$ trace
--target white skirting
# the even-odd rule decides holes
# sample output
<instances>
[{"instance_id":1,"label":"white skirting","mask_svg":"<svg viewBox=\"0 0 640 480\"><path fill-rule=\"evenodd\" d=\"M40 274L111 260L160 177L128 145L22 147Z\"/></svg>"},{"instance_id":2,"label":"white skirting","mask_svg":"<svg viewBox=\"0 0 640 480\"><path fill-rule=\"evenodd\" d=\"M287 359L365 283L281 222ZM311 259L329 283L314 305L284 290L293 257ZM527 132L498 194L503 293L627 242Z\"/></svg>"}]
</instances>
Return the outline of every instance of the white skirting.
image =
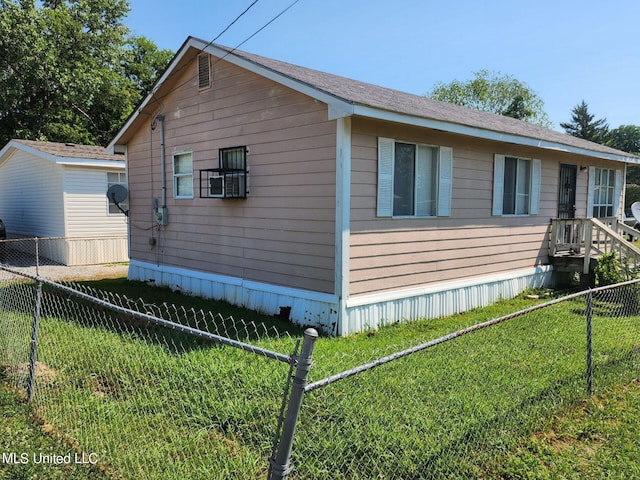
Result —
<instances>
[{"instance_id":1,"label":"white skirting","mask_svg":"<svg viewBox=\"0 0 640 480\"><path fill-rule=\"evenodd\" d=\"M312 326L328 333L336 332L338 317L338 299L336 295L281 286L210 273L195 271L177 267L158 265L132 260L130 260L128 279L148 282L152 280L155 285L168 287L186 294L226 301L264 314L277 316L290 309L288 316L291 321L301 326Z\"/></svg>"},{"instance_id":2,"label":"white skirting","mask_svg":"<svg viewBox=\"0 0 640 480\"><path fill-rule=\"evenodd\" d=\"M346 309L348 320L347 331L352 332L373 329L396 322L402 322L422 318L436 318L454 314L489 305L501 299L513 298L528 288L538 288L551 286L553 281L552 274L552 267L547 265L538 267L497 274L469 278L457 281L446 282L414 288L353 297L347 301Z\"/></svg>"},{"instance_id":3,"label":"white skirting","mask_svg":"<svg viewBox=\"0 0 640 480\"><path fill-rule=\"evenodd\" d=\"M436 318L488 305L502 298L513 298L527 288L546 287L552 285L552 266L545 266L436 284L413 288L352 297L346 303L346 325L339 325L339 299L337 295L292 288L192 270L131 260L129 270L129 279L149 282L193 295L223 300L269 315L280 315L290 309L289 319L298 325L315 327L329 334L341 333L345 335L394 323L424 318Z\"/></svg>"}]
</instances>

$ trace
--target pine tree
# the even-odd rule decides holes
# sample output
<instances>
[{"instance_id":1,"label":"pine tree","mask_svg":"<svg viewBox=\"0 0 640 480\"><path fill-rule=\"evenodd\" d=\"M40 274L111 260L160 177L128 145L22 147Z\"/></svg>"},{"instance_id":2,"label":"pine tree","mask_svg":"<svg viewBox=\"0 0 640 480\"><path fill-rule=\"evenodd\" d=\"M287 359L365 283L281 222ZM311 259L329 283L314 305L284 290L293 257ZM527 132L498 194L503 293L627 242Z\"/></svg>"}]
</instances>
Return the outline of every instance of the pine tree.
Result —
<instances>
[{"instance_id":1,"label":"pine tree","mask_svg":"<svg viewBox=\"0 0 640 480\"><path fill-rule=\"evenodd\" d=\"M583 100L580 104L576 105L572 110L571 122L562 122L560 126L570 135L597 143L606 144L609 128L605 118L594 120L594 115L589 113L587 103Z\"/></svg>"}]
</instances>

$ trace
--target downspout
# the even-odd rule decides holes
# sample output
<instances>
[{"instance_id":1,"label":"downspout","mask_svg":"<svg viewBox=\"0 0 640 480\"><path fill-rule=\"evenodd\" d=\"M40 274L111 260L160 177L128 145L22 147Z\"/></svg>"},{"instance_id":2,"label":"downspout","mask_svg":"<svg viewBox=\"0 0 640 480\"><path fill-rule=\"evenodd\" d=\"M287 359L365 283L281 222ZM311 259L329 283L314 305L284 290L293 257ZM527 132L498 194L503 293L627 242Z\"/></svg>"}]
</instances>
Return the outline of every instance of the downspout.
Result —
<instances>
[{"instance_id":1,"label":"downspout","mask_svg":"<svg viewBox=\"0 0 640 480\"><path fill-rule=\"evenodd\" d=\"M160 114L155 117L161 124L160 136L161 140L160 139L161 171L161 205L163 209L166 209L166 170L165 147L165 116Z\"/></svg>"},{"instance_id":2,"label":"downspout","mask_svg":"<svg viewBox=\"0 0 640 480\"><path fill-rule=\"evenodd\" d=\"M155 116L151 125L151 129L155 130L158 121L161 125L160 135L161 165L161 204L159 207L157 199L152 199L152 205L155 221L158 226L164 226L168 224L168 213L166 203L167 196L166 175L166 168L165 135L165 116L160 114Z\"/></svg>"}]
</instances>

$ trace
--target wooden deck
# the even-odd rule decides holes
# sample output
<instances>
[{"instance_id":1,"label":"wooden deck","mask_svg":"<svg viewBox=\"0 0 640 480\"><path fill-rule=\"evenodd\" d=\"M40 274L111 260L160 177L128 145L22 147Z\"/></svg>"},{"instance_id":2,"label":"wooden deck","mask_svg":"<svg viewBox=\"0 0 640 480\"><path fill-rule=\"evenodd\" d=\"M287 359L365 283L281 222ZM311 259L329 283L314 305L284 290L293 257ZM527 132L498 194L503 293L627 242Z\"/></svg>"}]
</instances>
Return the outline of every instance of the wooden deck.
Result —
<instances>
[{"instance_id":1,"label":"wooden deck","mask_svg":"<svg viewBox=\"0 0 640 480\"><path fill-rule=\"evenodd\" d=\"M550 228L549 255L550 262L558 272L577 272L588 275L595 267L598 257L604 253L615 251L625 267L636 271L640 269L640 250L632 244L640 237L640 232L614 219L552 219Z\"/></svg>"}]
</instances>

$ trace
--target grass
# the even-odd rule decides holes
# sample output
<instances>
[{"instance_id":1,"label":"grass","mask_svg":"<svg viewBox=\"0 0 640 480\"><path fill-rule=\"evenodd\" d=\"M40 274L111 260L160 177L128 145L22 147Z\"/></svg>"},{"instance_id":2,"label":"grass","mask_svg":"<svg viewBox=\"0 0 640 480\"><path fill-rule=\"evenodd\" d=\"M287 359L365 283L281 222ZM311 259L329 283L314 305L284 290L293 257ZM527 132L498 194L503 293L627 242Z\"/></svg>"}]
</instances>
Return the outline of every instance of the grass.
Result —
<instances>
[{"instance_id":1,"label":"grass","mask_svg":"<svg viewBox=\"0 0 640 480\"><path fill-rule=\"evenodd\" d=\"M630 478L638 475L638 438L635 432L639 413L638 357L640 318L622 310L624 301L596 301L594 328L597 397L586 400L584 373L584 303L567 302L452 341L306 395L294 447L292 478ZM70 299L54 296L42 326L39 358L43 366L36 393L38 417L65 434L46 438L99 453L103 470L118 478L264 478L287 369L286 365L189 338L175 332L131 324ZM452 317L391 326L341 339L322 337L317 342L311 379L318 379L399 350L531 305L538 301L518 298ZM189 307L223 310L226 314L268 324L280 333L290 329L296 337L301 331L279 320L207 300L193 298L121 279L91 282L91 286L143 298L150 303L167 302ZM14 329L28 345L28 329L17 327L29 317L16 306L0 320L3 329ZM289 354L294 341L285 335L261 339L246 333L252 343ZM55 312L72 311L71 319L61 320ZM10 383L20 382L18 369L12 369ZM574 475L573 471L596 472L592 477ZM23 356L27 350L6 344ZM26 422L39 434L39 425ZM12 418L23 416L17 409Z\"/></svg>"},{"instance_id":2,"label":"grass","mask_svg":"<svg viewBox=\"0 0 640 480\"><path fill-rule=\"evenodd\" d=\"M75 450L72 446L67 445L61 437L57 435L50 425L44 424L38 419L34 417L31 409L19 395L5 386L0 385L0 416L3 420L0 429L0 454L7 456L14 452L16 461L11 461L7 458L0 462L0 479L4 480L35 479L70 480L103 479L109 478L99 468L88 463L76 463ZM70 464L64 463L58 465L36 463L40 453L44 454L69 455L69 459L74 458ZM78 461L82 462L81 456Z\"/></svg>"}]
</instances>

